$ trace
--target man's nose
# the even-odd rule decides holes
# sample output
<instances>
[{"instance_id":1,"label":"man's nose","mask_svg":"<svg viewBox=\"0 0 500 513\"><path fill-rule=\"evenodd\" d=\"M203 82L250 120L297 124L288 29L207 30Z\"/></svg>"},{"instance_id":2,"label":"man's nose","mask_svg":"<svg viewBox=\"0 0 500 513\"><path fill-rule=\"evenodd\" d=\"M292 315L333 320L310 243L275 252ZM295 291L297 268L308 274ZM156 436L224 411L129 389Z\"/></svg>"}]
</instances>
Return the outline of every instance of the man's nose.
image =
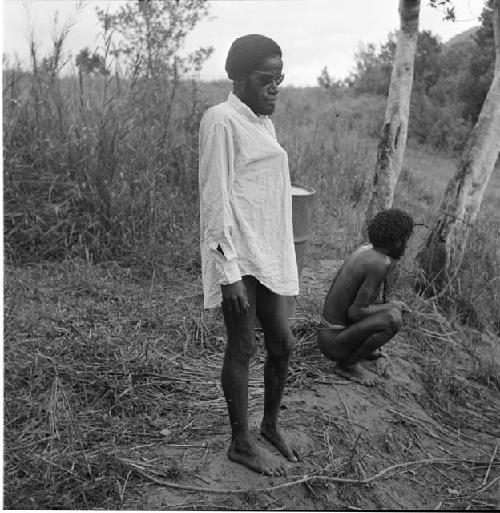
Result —
<instances>
[{"instance_id":1,"label":"man's nose","mask_svg":"<svg viewBox=\"0 0 500 513\"><path fill-rule=\"evenodd\" d=\"M277 92L278 92L278 88L279 86L276 78L272 78L270 83L269 83L267 87L271 90Z\"/></svg>"}]
</instances>

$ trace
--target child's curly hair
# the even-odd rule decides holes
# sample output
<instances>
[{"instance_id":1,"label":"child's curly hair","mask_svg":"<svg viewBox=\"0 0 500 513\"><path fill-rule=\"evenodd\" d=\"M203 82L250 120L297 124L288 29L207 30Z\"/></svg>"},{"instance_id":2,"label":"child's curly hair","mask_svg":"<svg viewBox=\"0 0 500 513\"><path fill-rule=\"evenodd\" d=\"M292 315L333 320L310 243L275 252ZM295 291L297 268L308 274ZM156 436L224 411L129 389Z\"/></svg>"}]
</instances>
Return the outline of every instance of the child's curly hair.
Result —
<instances>
[{"instance_id":1,"label":"child's curly hair","mask_svg":"<svg viewBox=\"0 0 500 513\"><path fill-rule=\"evenodd\" d=\"M384 248L388 248L410 236L413 232L414 222L411 216L399 209L388 209L378 212L374 218L369 222L367 230L370 243L375 247Z\"/></svg>"}]
</instances>

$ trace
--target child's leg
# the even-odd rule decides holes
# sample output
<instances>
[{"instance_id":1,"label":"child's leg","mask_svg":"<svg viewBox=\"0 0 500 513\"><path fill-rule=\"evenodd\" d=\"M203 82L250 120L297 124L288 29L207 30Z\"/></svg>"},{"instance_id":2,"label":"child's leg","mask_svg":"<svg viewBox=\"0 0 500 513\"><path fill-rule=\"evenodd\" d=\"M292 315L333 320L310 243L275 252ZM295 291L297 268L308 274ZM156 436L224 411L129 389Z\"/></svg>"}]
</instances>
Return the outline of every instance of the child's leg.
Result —
<instances>
[{"instance_id":1,"label":"child's leg","mask_svg":"<svg viewBox=\"0 0 500 513\"><path fill-rule=\"evenodd\" d=\"M401 317L399 311L395 309L388 310L368 317L341 330L334 330L330 328L318 330L318 344L320 349L326 357L337 362L336 372L345 377L369 386L375 382L375 376L359 366L358 362L384 345L401 329Z\"/></svg>"}]
</instances>

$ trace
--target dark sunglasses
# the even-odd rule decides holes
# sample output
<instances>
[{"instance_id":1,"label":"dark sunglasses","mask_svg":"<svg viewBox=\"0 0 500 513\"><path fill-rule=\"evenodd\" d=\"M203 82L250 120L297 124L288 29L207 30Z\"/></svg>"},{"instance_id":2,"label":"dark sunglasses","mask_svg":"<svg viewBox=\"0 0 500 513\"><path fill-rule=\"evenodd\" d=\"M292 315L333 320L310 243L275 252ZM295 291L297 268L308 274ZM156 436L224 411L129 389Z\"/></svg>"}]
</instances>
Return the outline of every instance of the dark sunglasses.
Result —
<instances>
[{"instance_id":1,"label":"dark sunglasses","mask_svg":"<svg viewBox=\"0 0 500 513\"><path fill-rule=\"evenodd\" d=\"M277 76L271 73L262 71L256 71L258 70L252 72L257 75L260 85L262 86L266 86L272 83L273 82L275 82L276 86L278 86L283 82L285 75L283 74L277 75Z\"/></svg>"}]
</instances>

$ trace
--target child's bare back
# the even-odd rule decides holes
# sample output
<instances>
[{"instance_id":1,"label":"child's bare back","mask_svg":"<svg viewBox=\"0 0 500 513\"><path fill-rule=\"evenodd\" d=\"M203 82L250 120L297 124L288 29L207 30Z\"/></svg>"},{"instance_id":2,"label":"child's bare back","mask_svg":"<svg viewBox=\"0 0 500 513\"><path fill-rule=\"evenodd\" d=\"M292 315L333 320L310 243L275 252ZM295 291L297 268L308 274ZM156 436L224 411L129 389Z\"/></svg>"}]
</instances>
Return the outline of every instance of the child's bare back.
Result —
<instances>
[{"instance_id":1,"label":"child's bare back","mask_svg":"<svg viewBox=\"0 0 500 513\"><path fill-rule=\"evenodd\" d=\"M357 249L346 261L337 273L327 294L324 305L323 314L324 319L332 324L346 326L354 320L349 317L350 308L356 300L360 288L367 279L372 277L367 275L373 274L373 280L379 285L370 291L369 303L373 303L377 298L384 280L390 270L391 258L373 249L370 243Z\"/></svg>"}]
</instances>

